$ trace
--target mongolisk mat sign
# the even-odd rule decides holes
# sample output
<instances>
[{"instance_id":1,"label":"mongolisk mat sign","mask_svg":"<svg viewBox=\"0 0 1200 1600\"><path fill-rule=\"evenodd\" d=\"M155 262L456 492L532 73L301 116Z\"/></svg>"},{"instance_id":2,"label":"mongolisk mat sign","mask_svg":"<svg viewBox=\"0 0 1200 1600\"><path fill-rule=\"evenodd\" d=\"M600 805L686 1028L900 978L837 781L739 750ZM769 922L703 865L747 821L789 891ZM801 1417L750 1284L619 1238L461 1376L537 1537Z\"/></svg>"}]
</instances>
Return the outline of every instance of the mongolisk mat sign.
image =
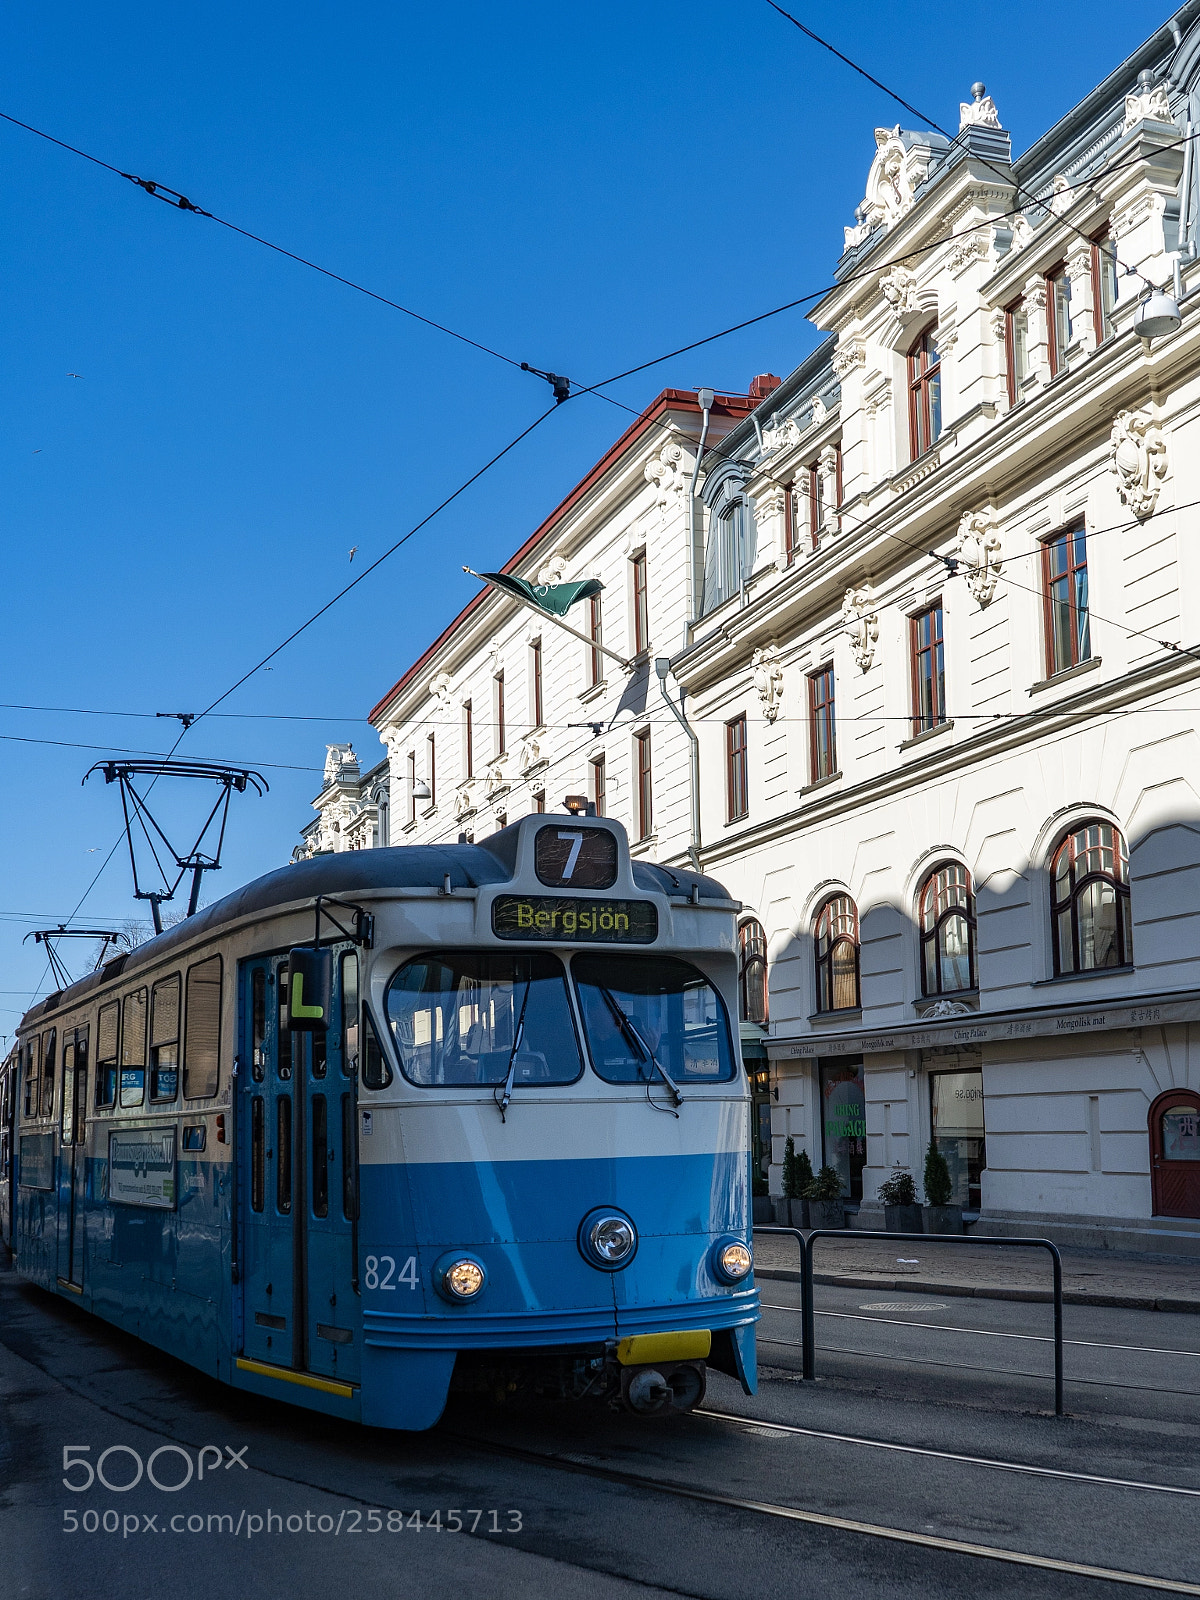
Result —
<instances>
[{"instance_id":1,"label":"mongolisk mat sign","mask_svg":"<svg viewBox=\"0 0 1200 1600\"><path fill-rule=\"evenodd\" d=\"M111 1132L109 1139L108 1198L112 1203L160 1208L174 1208L176 1196L175 1167L176 1130L173 1125L165 1128L124 1129Z\"/></svg>"}]
</instances>

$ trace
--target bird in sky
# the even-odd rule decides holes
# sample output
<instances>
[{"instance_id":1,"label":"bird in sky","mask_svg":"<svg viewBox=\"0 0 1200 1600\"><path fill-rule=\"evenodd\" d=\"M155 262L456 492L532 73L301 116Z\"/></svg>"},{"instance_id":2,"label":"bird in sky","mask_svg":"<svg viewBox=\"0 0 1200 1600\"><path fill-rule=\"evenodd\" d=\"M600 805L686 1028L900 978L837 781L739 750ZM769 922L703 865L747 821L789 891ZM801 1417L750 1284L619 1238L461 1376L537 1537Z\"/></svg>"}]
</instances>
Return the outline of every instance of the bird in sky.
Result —
<instances>
[{"instance_id":1,"label":"bird in sky","mask_svg":"<svg viewBox=\"0 0 1200 1600\"><path fill-rule=\"evenodd\" d=\"M82 379L83 375L79 374L75 372L70 372L66 374L69 378Z\"/></svg>"},{"instance_id":2,"label":"bird in sky","mask_svg":"<svg viewBox=\"0 0 1200 1600\"><path fill-rule=\"evenodd\" d=\"M352 563L358 548L357 544L356 546L350 548L349 555L349 561Z\"/></svg>"},{"instance_id":3,"label":"bird in sky","mask_svg":"<svg viewBox=\"0 0 1200 1600\"><path fill-rule=\"evenodd\" d=\"M37 454L38 453L42 453L42 451L40 447L36 449L31 453Z\"/></svg>"}]
</instances>

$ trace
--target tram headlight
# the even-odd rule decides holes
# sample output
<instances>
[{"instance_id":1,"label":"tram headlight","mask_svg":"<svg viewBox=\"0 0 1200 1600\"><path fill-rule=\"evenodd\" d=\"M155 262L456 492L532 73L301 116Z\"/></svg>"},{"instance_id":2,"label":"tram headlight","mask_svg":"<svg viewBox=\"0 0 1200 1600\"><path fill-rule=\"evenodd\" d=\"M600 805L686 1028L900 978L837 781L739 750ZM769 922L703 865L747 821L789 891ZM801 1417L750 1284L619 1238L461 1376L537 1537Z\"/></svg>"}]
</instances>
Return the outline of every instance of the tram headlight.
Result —
<instances>
[{"instance_id":1,"label":"tram headlight","mask_svg":"<svg viewBox=\"0 0 1200 1600\"><path fill-rule=\"evenodd\" d=\"M481 1263L470 1256L458 1256L452 1255L439 1261L435 1269L434 1282L440 1293L448 1300L454 1303L462 1303L475 1299L486 1285L486 1272Z\"/></svg>"},{"instance_id":2,"label":"tram headlight","mask_svg":"<svg viewBox=\"0 0 1200 1600\"><path fill-rule=\"evenodd\" d=\"M630 1218L615 1208L606 1207L595 1209L584 1217L579 1230L578 1241L581 1252L589 1263L602 1270L615 1271L627 1266L635 1255L638 1242L637 1230Z\"/></svg>"},{"instance_id":3,"label":"tram headlight","mask_svg":"<svg viewBox=\"0 0 1200 1600\"><path fill-rule=\"evenodd\" d=\"M711 1264L714 1275L720 1281L730 1285L738 1283L747 1277L752 1270L753 1259L750 1247L743 1240L718 1240L711 1253Z\"/></svg>"}]
</instances>

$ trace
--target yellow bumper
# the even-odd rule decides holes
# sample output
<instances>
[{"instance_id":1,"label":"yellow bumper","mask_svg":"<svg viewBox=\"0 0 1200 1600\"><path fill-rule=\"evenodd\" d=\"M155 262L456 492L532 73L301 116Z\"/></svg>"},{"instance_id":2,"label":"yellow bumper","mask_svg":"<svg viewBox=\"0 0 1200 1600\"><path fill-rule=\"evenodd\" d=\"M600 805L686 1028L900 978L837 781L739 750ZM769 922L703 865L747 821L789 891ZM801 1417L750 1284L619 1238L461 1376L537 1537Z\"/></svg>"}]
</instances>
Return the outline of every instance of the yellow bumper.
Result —
<instances>
[{"instance_id":1,"label":"yellow bumper","mask_svg":"<svg viewBox=\"0 0 1200 1600\"><path fill-rule=\"evenodd\" d=\"M707 1330L693 1330L626 1337L617 1344L617 1359L621 1365L642 1365L707 1358L711 1348L711 1332Z\"/></svg>"}]
</instances>

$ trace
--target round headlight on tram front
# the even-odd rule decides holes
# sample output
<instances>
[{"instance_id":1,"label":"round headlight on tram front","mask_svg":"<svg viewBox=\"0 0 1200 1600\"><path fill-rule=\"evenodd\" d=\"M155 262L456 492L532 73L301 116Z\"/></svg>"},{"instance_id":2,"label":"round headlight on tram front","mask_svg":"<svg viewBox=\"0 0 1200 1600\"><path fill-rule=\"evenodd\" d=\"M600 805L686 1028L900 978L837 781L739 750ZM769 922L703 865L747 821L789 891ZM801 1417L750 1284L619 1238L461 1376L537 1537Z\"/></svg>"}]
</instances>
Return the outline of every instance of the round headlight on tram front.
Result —
<instances>
[{"instance_id":1,"label":"round headlight on tram front","mask_svg":"<svg viewBox=\"0 0 1200 1600\"><path fill-rule=\"evenodd\" d=\"M638 1242L637 1230L630 1218L616 1208L602 1207L587 1213L580 1226L578 1240L580 1251L588 1262L601 1270L616 1271L628 1265L635 1255Z\"/></svg>"},{"instance_id":2,"label":"round headlight on tram front","mask_svg":"<svg viewBox=\"0 0 1200 1600\"><path fill-rule=\"evenodd\" d=\"M730 1285L739 1283L750 1274L753 1264L752 1252L748 1244L740 1240L725 1239L717 1242L711 1251L711 1264L714 1275L720 1281Z\"/></svg>"},{"instance_id":3,"label":"round headlight on tram front","mask_svg":"<svg viewBox=\"0 0 1200 1600\"><path fill-rule=\"evenodd\" d=\"M451 1254L440 1259L434 1269L434 1285L442 1296L453 1303L463 1303L475 1299L486 1285L486 1271L480 1262L469 1256Z\"/></svg>"}]
</instances>

